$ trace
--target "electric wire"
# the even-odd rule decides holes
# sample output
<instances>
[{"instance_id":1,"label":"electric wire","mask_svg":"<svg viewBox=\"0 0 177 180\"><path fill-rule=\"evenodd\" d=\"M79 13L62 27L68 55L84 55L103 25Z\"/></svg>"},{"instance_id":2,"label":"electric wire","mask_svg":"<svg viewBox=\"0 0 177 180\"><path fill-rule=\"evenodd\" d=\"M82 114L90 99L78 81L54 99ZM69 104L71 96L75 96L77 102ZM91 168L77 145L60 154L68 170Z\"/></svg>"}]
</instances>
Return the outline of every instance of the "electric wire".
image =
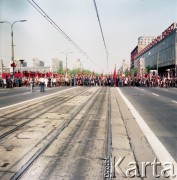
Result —
<instances>
[{"instance_id":1,"label":"electric wire","mask_svg":"<svg viewBox=\"0 0 177 180\"><path fill-rule=\"evenodd\" d=\"M96 4L96 0L93 0L94 4L94 5L96 12L97 17L100 29L103 41L106 52L107 64L107 71L108 69L108 54L109 56L108 52L105 40L102 28L100 19L97 6Z\"/></svg>"},{"instance_id":2,"label":"electric wire","mask_svg":"<svg viewBox=\"0 0 177 180\"><path fill-rule=\"evenodd\" d=\"M44 10L33 0L29 1L31 0L26 0L43 16L59 33L60 33L76 48L83 54L83 56L87 57L87 59L88 59L96 66L100 69L102 69L90 58L91 57L87 55L87 53L80 48L66 33L51 19L53 18L50 18Z\"/></svg>"}]
</instances>

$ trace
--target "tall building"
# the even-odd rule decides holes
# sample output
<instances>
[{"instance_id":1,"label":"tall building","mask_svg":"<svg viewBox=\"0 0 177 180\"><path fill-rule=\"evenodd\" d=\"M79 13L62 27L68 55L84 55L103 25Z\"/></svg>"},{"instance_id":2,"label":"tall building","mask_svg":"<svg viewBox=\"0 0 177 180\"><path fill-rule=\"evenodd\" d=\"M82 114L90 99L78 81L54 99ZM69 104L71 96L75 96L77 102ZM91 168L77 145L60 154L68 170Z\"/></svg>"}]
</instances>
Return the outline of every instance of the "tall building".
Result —
<instances>
[{"instance_id":1,"label":"tall building","mask_svg":"<svg viewBox=\"0 0 177 180\"><path fill-rule=\"evenodd\" d=\"M62 61L57 58L53 58L52 61L52 72L57 72L59 68L60 69L63 69L63 61Z\"/></svg>"},{"instance_id":2,"label":"tall building","mask_svg":"<svg viewBox=\"0 0 177 180\"><path fill-rule=\"evenodd\" d=\"M25 60L22 65L22 67L27 67L27 62Z\"/></svg>"},{"instance_id":3,"label":"tall building","mask_svg":"<svg viewBox=\"0 0 177 180\"><path fill-rule=\"evenodd\" d=\"M25 61L24 60L22 64L20 60L14 60L14 61L16 65L16 67L27 67L27 62Z\"/></svg>"},{"instance_id":4,"label":"tall building","mask_svg":"<svg viewBox=\"0 0 177 180\"><path fill-rule=\"evenodd\" d=\"M62 69L63 69L63 61L60 60L59 63L59 68Z\"/></svg>"},{"instance_id":5,"label":"tall building","mask_svg":"<svg viewBox=\"0 0 177 180\"><path fill-rule=\"evenodd\" d=\"M122 66L119 68L118 73L123 74L128 70L130 69L128 64L127 64L125 60L122 61Z\"/></svg>"},{"instance_id":6,"label":"tall building","mask_svg":"<svg viewBox=\"0 0 177 180\"><path fill-rule=\"evenodd\" d=\"M33 58L33 67L44 67L44 61L42 61L37 58Z\"/></svg>"},{"instance_id":7,"label":"tall building","mask_svg":"<svg viewBox=\"0 0 177 180\"><path fill-rule=\"evenodd\" d=\"M3 62L4 61L0 60L0 78L1 76L1 75L3 71Z\"/></svg>"},{"instance_id":8,"label":"tall building","mask_svg":"<svg viewBox=\"0 0 177 180\"><path fill-rule=\"evenodd\" d=\"M2 73L9 73L10 72L10 68L5 66L4 67L3 60L0 60L0 78L2 75Z\"/></svg>"},{"instance_id":9,"label":"tall building","mask_svg":"<svg viewBox=\"0 0 177 180\"><path fill-rule=\"evenodd\" d=\"M81 62L81 61L82 60L78 59L74 62L73 67L74 69L81 68L82 67Z\"/></svg>"},{"instance_id":10,"label":"tall building","mask_svg":"<svg viewBox=\"0 0 177 180\"><path fill-rule=\"evenodd\" d=\"M138 45L143 47L143 48L152 42L156 37L152 36L142 36L138 38Z\"/></svg>"},{"instance_id":11,"label":"tall building","mask_svg":"<svg viewBox=\"0 0 177 180\"><path fill-rule=\"evenodd\" d=\"M134 56L134 67L138 67L138 63L140 59L144 59L144 66L151 70L157 70L157 73L162 76L166 75L169 71L170 77L177 77L177 43L176 39L177 35L177 26L175 22L174 22L165 30L158 36L149 44L143 49Z\"/></svg>"},{"instance_id":12,"label":"tall building","mask_svg":"<svg viewBox=\"0 0 177 180\"><path fill-rule=\"evenodd\" d=\"M142 36L138 38L138 44L133 50L131 53L130 64L131 68L135 67L134 66L134 64L135 56L149 44L153 42L152 41L156 38L153 36Z\"/></svg>"}]
</instances>

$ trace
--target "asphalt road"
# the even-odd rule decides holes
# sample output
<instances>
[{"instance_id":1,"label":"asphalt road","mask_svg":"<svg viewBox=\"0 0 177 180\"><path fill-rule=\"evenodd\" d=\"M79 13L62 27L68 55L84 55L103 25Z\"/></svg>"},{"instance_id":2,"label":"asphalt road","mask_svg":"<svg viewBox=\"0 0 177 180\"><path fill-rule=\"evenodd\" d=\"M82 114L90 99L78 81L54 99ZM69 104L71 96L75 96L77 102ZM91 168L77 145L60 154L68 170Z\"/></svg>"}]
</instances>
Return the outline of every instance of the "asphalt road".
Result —
<instances>
[{"instance_id":1,"label":"asphalt road","mask_svg":"<svg viewBox=\"0 0 177 180\"><path fill-rule=\"evenodd\" d=\"M173 158L177 161L177 89L173 88L146 88L128 87L124 87L120 89L122 92L132 104L142 117L154 133L166 148Z\"/></svg>"},{"instance_id":2,"label":"asphalt road","mask_svg":"<svg viewBox=\"0 0 177 180\"><path fill-rule=\"evenodd\" d=\"M22 102L28 100L36 98L43 96L60 91L65 89L72 88L69 86L63 86L59 87L45 88L45 92L40 92L40 87L35 87L33 93L31 93L30 87L18 87L10 89L0 89L0 108L14 104Z\"/></svg>"},{"instance_id":3,"label":"asphalt road","mask_svg":"<svg viewBox=\"0 0 177 180\"><path fill-rule=\"evenodd\" d=\"M107 144L107 108L109 91L108 88L93 87L95 88L80 87L82 88L74 88L72 92L68 91L63 93L52 96L45 100L46 104L42 102L31 102L31 104L26 104L19 108L20 107L9 108L5 111L1 110L0 119L1 127L0 132L7 132L13 128L25 122L25 124L15 131L14 131L0 141L0 179L16 179L18 174L21 174L23 168L29 163L31 165L27 171L23 175L22 179L31 179L35 180L42 179L71 179L75 180L82 179L103 179L105 167L104 160L107 156L106 152ZM33 157L34 161L32 165L32 161ZM42 153L39 152L43 149Z\"/></svg>"}]
</instances>

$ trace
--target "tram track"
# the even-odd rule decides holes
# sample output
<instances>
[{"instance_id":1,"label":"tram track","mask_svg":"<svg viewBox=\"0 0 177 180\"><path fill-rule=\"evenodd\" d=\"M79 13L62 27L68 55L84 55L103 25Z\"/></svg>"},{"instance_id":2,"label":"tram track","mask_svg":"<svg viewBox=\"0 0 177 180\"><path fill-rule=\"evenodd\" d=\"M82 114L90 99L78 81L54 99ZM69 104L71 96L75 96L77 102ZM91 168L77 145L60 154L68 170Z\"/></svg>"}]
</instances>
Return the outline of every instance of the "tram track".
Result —
<instances>
[{"instance_id":1,"label":"tram track","mask_svg":"<svg viewBox=\"0 0 177 180\"><path fill-rule=\"evenodd\" d=\"M112 149L111 145L112 143L112 133L111 129L112 131L111 122L111 98L110 87L109 89L108 96L108 100L107 115L107 156L110 157L111 157L111 153Z\"/></svg>"},{"instance_id":2,"label":"tram track","mask_svg":"<svg viewBox=\"0 0 177 180\"><path fill-rule=\"evenodd\" d=\"M107 99L108 92L108 88L102 88L94 99L88 104L81 112L77 118L73 119L71 125L68 125L65 130L38 159L38 160L31 165L29 169L22 177L22 179L27 179L31 178L36 179L71 179L75 180L80 179L104 179L104 170L102 158L107 156L107 150L106 146L107 142L107 106L108 97ZM42 170L38 167L45 165ZM30 176L35 173L35 178ZM38 169L39 173L35 172L36 168Z\"/></svg>"},{"instance_id":3,"label":"tram track","mask_svg":"<svg viewBox=\"0 0 177 180\"><path fill-rule=\"evenodd\" d=\"M86 128L88 131L85 132L83 137L84 141L84 142L80 148L79 147L79 152L80 156L85 156L86 159L89 158L87 159L91 158L86 154L90 151L92 152L93 141L98 135L98 130L100 122L101 117L103 112L104 111L102 107L104 103L105 99L106 91L105 93L105 88L100 92L101 96L99 98L98 96L95 104L95 102L90 106L89 113L84 115L82 118L81 122L77 123L80 124L82 123L79 128L80 128L79 130L75 130L76 133L82 131L82 129ZM73 171L73 175L72 179L80 179L77 174L81 174L87 176L86 172L89 160L84 160L82 159L84 158L80 158L77 163L79 168L80 169L75 169L74 173ZM100 172L98 175L100 179L101 176L101 180L103 176L101 162L100 160L100 166L99 171ZM90 115L89 114L92 114L92 120L90 120L88 125L89 126L85 127L85 124L88 120ZM100 157L101 157L105 156L104 147L101 152ZM92 162L97 163L99 163L95 161L93 157ZM105 141L103 140L99 139L101 140L99 141ZM96 113L94 112L97 111ZM107 89L106 90L107 92ZM61 154L62 156L62 153Z\"/></svg>"},{"instance_id":4,"label":"tram track","mask_svg":"<svg viewBox=\"0 0 177 180\"><path fill-rule=\"evenodd\" d=\"M1 118L4 117L12 116L13 114L17 114L17 110L19 114L20 111L23 111L24 114L24 111L22 110L26 110L26 112L30 112L28 111L32 109L29 108L33 107L32 108L36 105L36 106L40 107L39 104L41 104L41 101L37 101L36 103L29 104L28 102L28 106L25 106L19 107L19 110L17 107L13 107L9 108L11 109L10 113L6 113L8 112L4 111L4 107L2 111L0 108ZM49 103L54 101L53 100L57 97L53 97L49 99L42 100L42 102L45 106L45 103ZM68 93L66 92L64 93L62 94L64 95ZM42 97L45 98L45 97L46 96ZM35 101L35 100L36 99L32 100ZM2 120L1 121L2 123Z\"/></svg>"},{"instance_id":5,"label":"tram track","mask_svg":"<svg viewBox=\"0 0 177 180\"><path fill-rule=\"evenodd\" d=\"M112 134L111 117L111 97L110 88L109 86L108 95L107 111L106 124L107 131L106 136L105 147L106 152L105 155L106 153L106 158L103 160L105 160L104 164L105 168L105 172L104 175L106 180L111 180L112 174L110 164L111 166L112 156Z\"/></svg>"},{"instance_id":6,"label":"tram track","mask_svg":"<svg viewBox=\"0 0 177 180\"><path fill-rule=\"evenodd\" d=\"M66 98L71 90L69 89L64 92L60 92L62 93L56 95L56 94L49 98L47 94L47 97L43 96L39 101L35 102L37 100L35 99L34 99L26 105L15 107L17 106L11 107L10 106L10 111L9 113L8 108L5 110L0 108L0 123L4 123L3 118L8 118L17 116L19 117L21 112L21 115L25 115L26 116L38 110L40 110L49 105L51 104L49 103L53 104L54 101L62 100L62 99ZM72 93L78 93L78 89L71 89L73 90ZM56 96L59 95L58 97ZM79 89L80 91L80 88ZM27 115L26 114L27 112Z\"/></svg>"},{"instance_id":7,"label":"tram track","mask_svg":"<svg viewBox=\"0 0 177 180\"><path fill-rule=\"evenodd\" d=\"M19 171L15 173L13 177L10 179L14 180L18 179L24 174L34 161L38 159L42 153L46 151L46 150L60 134L71 122L78 114L89 102L90 101L92 102L90 106L89 105L90 109L96 101L97 97L96 95L100 92L100 89L97 89L91 97L81 105L78 107L76 111L69 116L61 126L57 128L50 134L50 139L47 135L46 138L46 143L34 154L31 157L22 167ZM78 132L78 130L82 125L86 121L84 121L78 126L76 126L76 127L73 133L74 133ZM88 115L87 111L82 117L80 121L80 123L83 119L84 117L88 116ZM64 146L64 149L59 152L61 152L66 149L65 148ZM69 141L65 142L69 144ZM71 134L73 135L75 134Z\"/></svg>"},{"instance_id":8,"label":"tram track","mask_svg":"<svg viewBox=\"0 0 177 180\"><path fill-rule=\"evenodd\" d=\"M0 135L0 141L4 140L3 139L11 134L16 131L23 127L29 123L33 121L43 114L43 113L48 111L63 104L72 99L88 91L88 89L85 90L78 93L78 91L71 96L72 97L67 97L65 98L59 97L59 99L55 97L52 98L52 100L50 99L45 100L41 102L35 103L29 106L36 112L36 110L37 110L37 115L36 115L32 118L30 118L28 119L28 116L23 118L19 116L26 114L25 113L27 112L31 114L29 115L33 115L33 111L31 112L30 110L32 109L28 109L28 107L21 108L19 111L12 111L12 115L11 113L4 114L1 118L5 118L1 121L0 122L0 126L4 128L10 126L14 125L20 121L26 119L27 119L27 120L19 125L16 126L10 130L5 132L4 133ZM25 109L25 112L21 112L21 115L20 113L18 118L18 116L18 112ZM38 109L37 109L34 106L36 106L36 105L41 107ZM13 112L15 112L17 115L13 116ZM40 106L41 104L45 104L44 106ZM68 93L63 94L66 95L68 95ZM9 115L12 117L7 117ZM13 117L14 119L15 117L15 123L14 121ZM13 124L12 122L13 120Z\"/></svg>"},{"instance_id":9,"label":"tram track","mask_svg":"<svg viewBox=\"0 0 177 180\"><path fill-rule=\"evenodd\" d=\"M24 129L16 144L14 140L18 135L13 138L9 137L7 140L12 141L7 144L15 143L13 151L14 156L12 158L13 163L8 164L7 159L1 167L8 165L8 168L0 168L0 178L11 179L37 179L41 178L44 179L66 178L72 177L72 179L80 179L83 177L87 179L89 178L94 179L104 179L104 168L103 159L110 155L111 157L111 104L110 87L93 89L82 94L83 99L79 97L68 102L66 106L70 106L70 111L67 113L64 109L63 113L66 113L65 118L59 123L55 117L51 118L54 124L57 122L55 127L50 126L42 137L38 135L40 138L35 137L28 140L29 136L25 136L26 133L30 131ZM23 142L25 142L25 137L30 145L23 154L18 154L18 149L22 146L18 146ZM39 176L31 177L31 167L34 171L42 165L44 164L43 171L39 170L39 172L43 172ZM77 105L77 109L76 107L73 112L71 109L74 102L79 101L76 99L82 99L82 103ZM39 119L41 122L41 126L45 126L44 122L48 119L44 120L45 115ZM30 126L34 133L38 131L38 126ZM46 157L49 164L45 167L45 159ZM4 141L0 145L0 149L5 142L5 138ZM12 154L8 149L6 154ZM49 111L55 113L57 109ZM23 151L24 146L23 144L22 151ZM67 168L67 175L65 172Z\"/></svg>"}]
</instances>

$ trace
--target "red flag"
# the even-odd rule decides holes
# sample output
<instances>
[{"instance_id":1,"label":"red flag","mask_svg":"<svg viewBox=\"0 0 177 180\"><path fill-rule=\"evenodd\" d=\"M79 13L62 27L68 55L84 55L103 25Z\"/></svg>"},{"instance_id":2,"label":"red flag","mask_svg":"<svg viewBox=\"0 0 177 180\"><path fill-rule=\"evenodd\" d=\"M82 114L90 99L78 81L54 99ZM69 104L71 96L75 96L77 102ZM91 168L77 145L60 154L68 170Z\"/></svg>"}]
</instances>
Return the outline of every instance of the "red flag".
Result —
<instances>
[{"instance_id":1,"label":"red flag","mask_svg":"<svg viewBox=\"0 0 177 180\"><path fill-rule=\"evenodd\" d=\"M116 66L115 64L114 75L113 73L114 84L116 87Z\"/></svg>"},{"instance_id":2,"label":"red flag","mask_svg":"<svg viewBox=\"0 0 177 180\"><path fill-rule=\"evenodd\" d=\"M29 83L30 81L31 76L29 75L31 75L29 70L28 73L28 79Z\"/></svg>"}]
</instances>

